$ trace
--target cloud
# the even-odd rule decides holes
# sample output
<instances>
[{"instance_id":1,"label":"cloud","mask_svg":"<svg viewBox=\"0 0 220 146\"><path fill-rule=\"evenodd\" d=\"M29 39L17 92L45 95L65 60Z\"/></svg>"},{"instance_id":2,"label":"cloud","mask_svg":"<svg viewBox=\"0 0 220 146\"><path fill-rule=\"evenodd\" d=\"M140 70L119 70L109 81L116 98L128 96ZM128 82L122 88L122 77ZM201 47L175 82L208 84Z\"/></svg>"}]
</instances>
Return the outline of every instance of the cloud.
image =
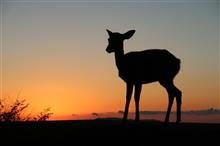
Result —
<instances>
[{"instance_id":1,"label":"cloud","mask_svg":"<svg viewBox=\"0 0 220 146\"><path fill-rule=\"evenodd\" d=\"M100 115L97 113L92 113L92 116L98 117Z\"/></svg>"},{"instance_id":2,"label":"cloud","mask_svg":"<svg viewBox=\"0 0 220 146\"><path fill-rule=\"evenodd\" d=\"M182 114L193 115L220 115L220 109L208 108L210 109L200 110L194 110L186 111L182 111ZM140 113L143 115L151 115L162 114L166 114L166 111L141 111ZM171 112L171 114L175 114L177 112Z\"/></svg>"},{"instance_id":3,"label":"cloud","mask_svg":"<svg viewBox=\"0 0 220 146\"><path fill-rule=\"evenodd\" d=\"M183 114L200 115L218 115L219 114L220 116L220 109L209 108L211 109L202 110L198 110L184 111Z\"/></svg>"}]
</instances>

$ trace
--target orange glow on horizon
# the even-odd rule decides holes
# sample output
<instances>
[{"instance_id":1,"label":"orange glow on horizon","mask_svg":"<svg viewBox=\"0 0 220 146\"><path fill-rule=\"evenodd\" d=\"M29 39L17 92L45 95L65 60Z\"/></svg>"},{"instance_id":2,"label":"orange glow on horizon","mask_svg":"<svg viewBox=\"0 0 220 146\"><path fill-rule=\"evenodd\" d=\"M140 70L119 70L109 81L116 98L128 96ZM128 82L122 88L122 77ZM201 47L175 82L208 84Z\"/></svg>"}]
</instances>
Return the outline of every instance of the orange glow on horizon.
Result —
<instances>
[{"instance_id":1,"label":"orange glow on horizon","mask_svg":"<svg viewBox=\"0 0 220 146\"><path fill-rule=\"evenodd\" d=\"M163 48L168 50L177 57L181 59L181 68L175 79L175 84L182 90L183 96L182 110L192 110L214 108L220 108L219 77L219 34L217 30L219 29L219 6L214 2L208 2L195 4L187 3L167 3L165 7L156 7L161 5L157 1L153 7L147 3L135 3L135 7L130 3L124 2L125 7L118 6L119 3L100 3L106 8L100 7L94 7L93 3L77 2L77 7L73 1L67 8L57 2L56 5L48 7L49 2L45 3L31 3L27 2L20 3L16 1L5 1L1 3L2 5L2 20L1 69L0 74L2 77L2 91L1 96L7 98L16 99L19 94L20 99L25 99L30 105L30 111L34 113L41 111L45 108L50 107L54 117L64 117L69 118L71 115L112 112L116 112L120 110L124 110L125 100L125 84L118 76L118 71L115 65L114 54L109 54L105 51L108 41L108 36L106 29L123 33L134 28L136 31L132 38L124 42L124 52L137 51L154 48ZM145 111L167 111L168 96L164 88L157 83L143 85L140 101L140 110ZM134 103L134 94L129 109L131 112L135 110ZM175 101L172 110L176 110Z\"/></svg>"}]
</instances>

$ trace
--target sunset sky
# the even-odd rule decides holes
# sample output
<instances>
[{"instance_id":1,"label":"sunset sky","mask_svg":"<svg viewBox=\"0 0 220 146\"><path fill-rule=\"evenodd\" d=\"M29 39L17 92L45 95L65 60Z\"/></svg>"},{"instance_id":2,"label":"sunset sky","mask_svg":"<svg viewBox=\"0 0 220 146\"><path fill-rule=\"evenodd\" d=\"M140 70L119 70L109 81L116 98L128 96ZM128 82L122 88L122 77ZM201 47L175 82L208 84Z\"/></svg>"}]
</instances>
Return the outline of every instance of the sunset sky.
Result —
<instances>
[{"instance_id":1,"label":"sunset sky","mask_svg":"<svg viewBox=\"0 0 220 146\"><path fill-rule=\"evenodd\" d=\"M130 40L125 41L125 52L156 48L165 48L181 59L181 69L175 80L176 85L183 91L183 110L215 108L220 108L219 75L219 21L220 14L219 9L220 5L218 0L161 0L157 1L131 0L80 1L42 0L1 0L1 20L1 97L14 99L19 95L21 99L26 99L30 106L30 110L34 112L39 111L46 107L51 107L55 117L59 116L97 112L116 112L124 109L125 97L125 84L118 76L118 71L115 65L114 54L109 54L105 51L107 44L108 35L106 29L123 33L134 28L136 32ZM141 96L140 107L141 110L155 110L166 111L168 99L165 89L156 82L144 85ZM130 111L134 111L134 102L132 101ZM172 109L175 110L175 104Z\"/></svg>"}]
</instances>

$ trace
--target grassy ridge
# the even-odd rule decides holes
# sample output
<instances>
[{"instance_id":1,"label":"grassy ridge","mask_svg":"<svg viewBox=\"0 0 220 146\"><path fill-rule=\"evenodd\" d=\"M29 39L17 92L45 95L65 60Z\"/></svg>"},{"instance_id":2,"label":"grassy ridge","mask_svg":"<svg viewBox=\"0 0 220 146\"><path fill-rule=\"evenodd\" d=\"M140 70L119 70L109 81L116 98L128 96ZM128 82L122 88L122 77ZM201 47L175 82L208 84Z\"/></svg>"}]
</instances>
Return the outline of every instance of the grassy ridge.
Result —
<instances>
[{"instance_id":1,"label":"grassy ridge","mask_svg":"<svg viewBox=\"0 0 220 146\"><path fill-rule=\"evenodd\" d=\"M0 123L0 133L1 143L8 144L31 145L35 144L42 145L52 145L57 144L61 145L65 144L76 145L122 145L120 146L129 145L139 146L152 145L185 145L183 146L192 145L201 145L220 146L220 124L184 123L179 124L181 125L176 125L172 123L168 125L164 125L163 123L156 121L142 121L138 124L133 121L128 121L127 125L122 125L121 121L116 119L108 119L106 120L100 119L98 120L90 120L68 121L57 121L35 122L24 122L4 123Z\"/></svg>"}]
</instances>

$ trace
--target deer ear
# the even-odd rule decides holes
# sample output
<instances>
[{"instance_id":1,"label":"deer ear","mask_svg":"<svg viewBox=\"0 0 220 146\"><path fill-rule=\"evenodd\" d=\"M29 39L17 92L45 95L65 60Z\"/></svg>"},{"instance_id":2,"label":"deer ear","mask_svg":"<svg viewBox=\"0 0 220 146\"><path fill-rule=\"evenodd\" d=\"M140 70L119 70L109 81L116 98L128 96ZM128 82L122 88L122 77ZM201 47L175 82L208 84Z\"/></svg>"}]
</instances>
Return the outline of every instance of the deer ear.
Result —
<instances>
[{"instance_id":1,"label":"deer ear","mask_svg":"<svg viewBox=\"0 0 220 146\"><path fill-rule=\"evenodd\" d=\"M135 32L135 30L131 30L123 34L123 38L126 39L130 39L133 35Z\"/></svg>"},{"instance_id":2,"label":"deer ear","mask_svg":"<svg viewBox=\"0 0 220 146\"><path fill-rule=\"evenodd\" d=\"M112 34L112 32L110 30L106 29L106 31L107 31L109 36L113 35Z\"/></svg>"}]
</instances>

